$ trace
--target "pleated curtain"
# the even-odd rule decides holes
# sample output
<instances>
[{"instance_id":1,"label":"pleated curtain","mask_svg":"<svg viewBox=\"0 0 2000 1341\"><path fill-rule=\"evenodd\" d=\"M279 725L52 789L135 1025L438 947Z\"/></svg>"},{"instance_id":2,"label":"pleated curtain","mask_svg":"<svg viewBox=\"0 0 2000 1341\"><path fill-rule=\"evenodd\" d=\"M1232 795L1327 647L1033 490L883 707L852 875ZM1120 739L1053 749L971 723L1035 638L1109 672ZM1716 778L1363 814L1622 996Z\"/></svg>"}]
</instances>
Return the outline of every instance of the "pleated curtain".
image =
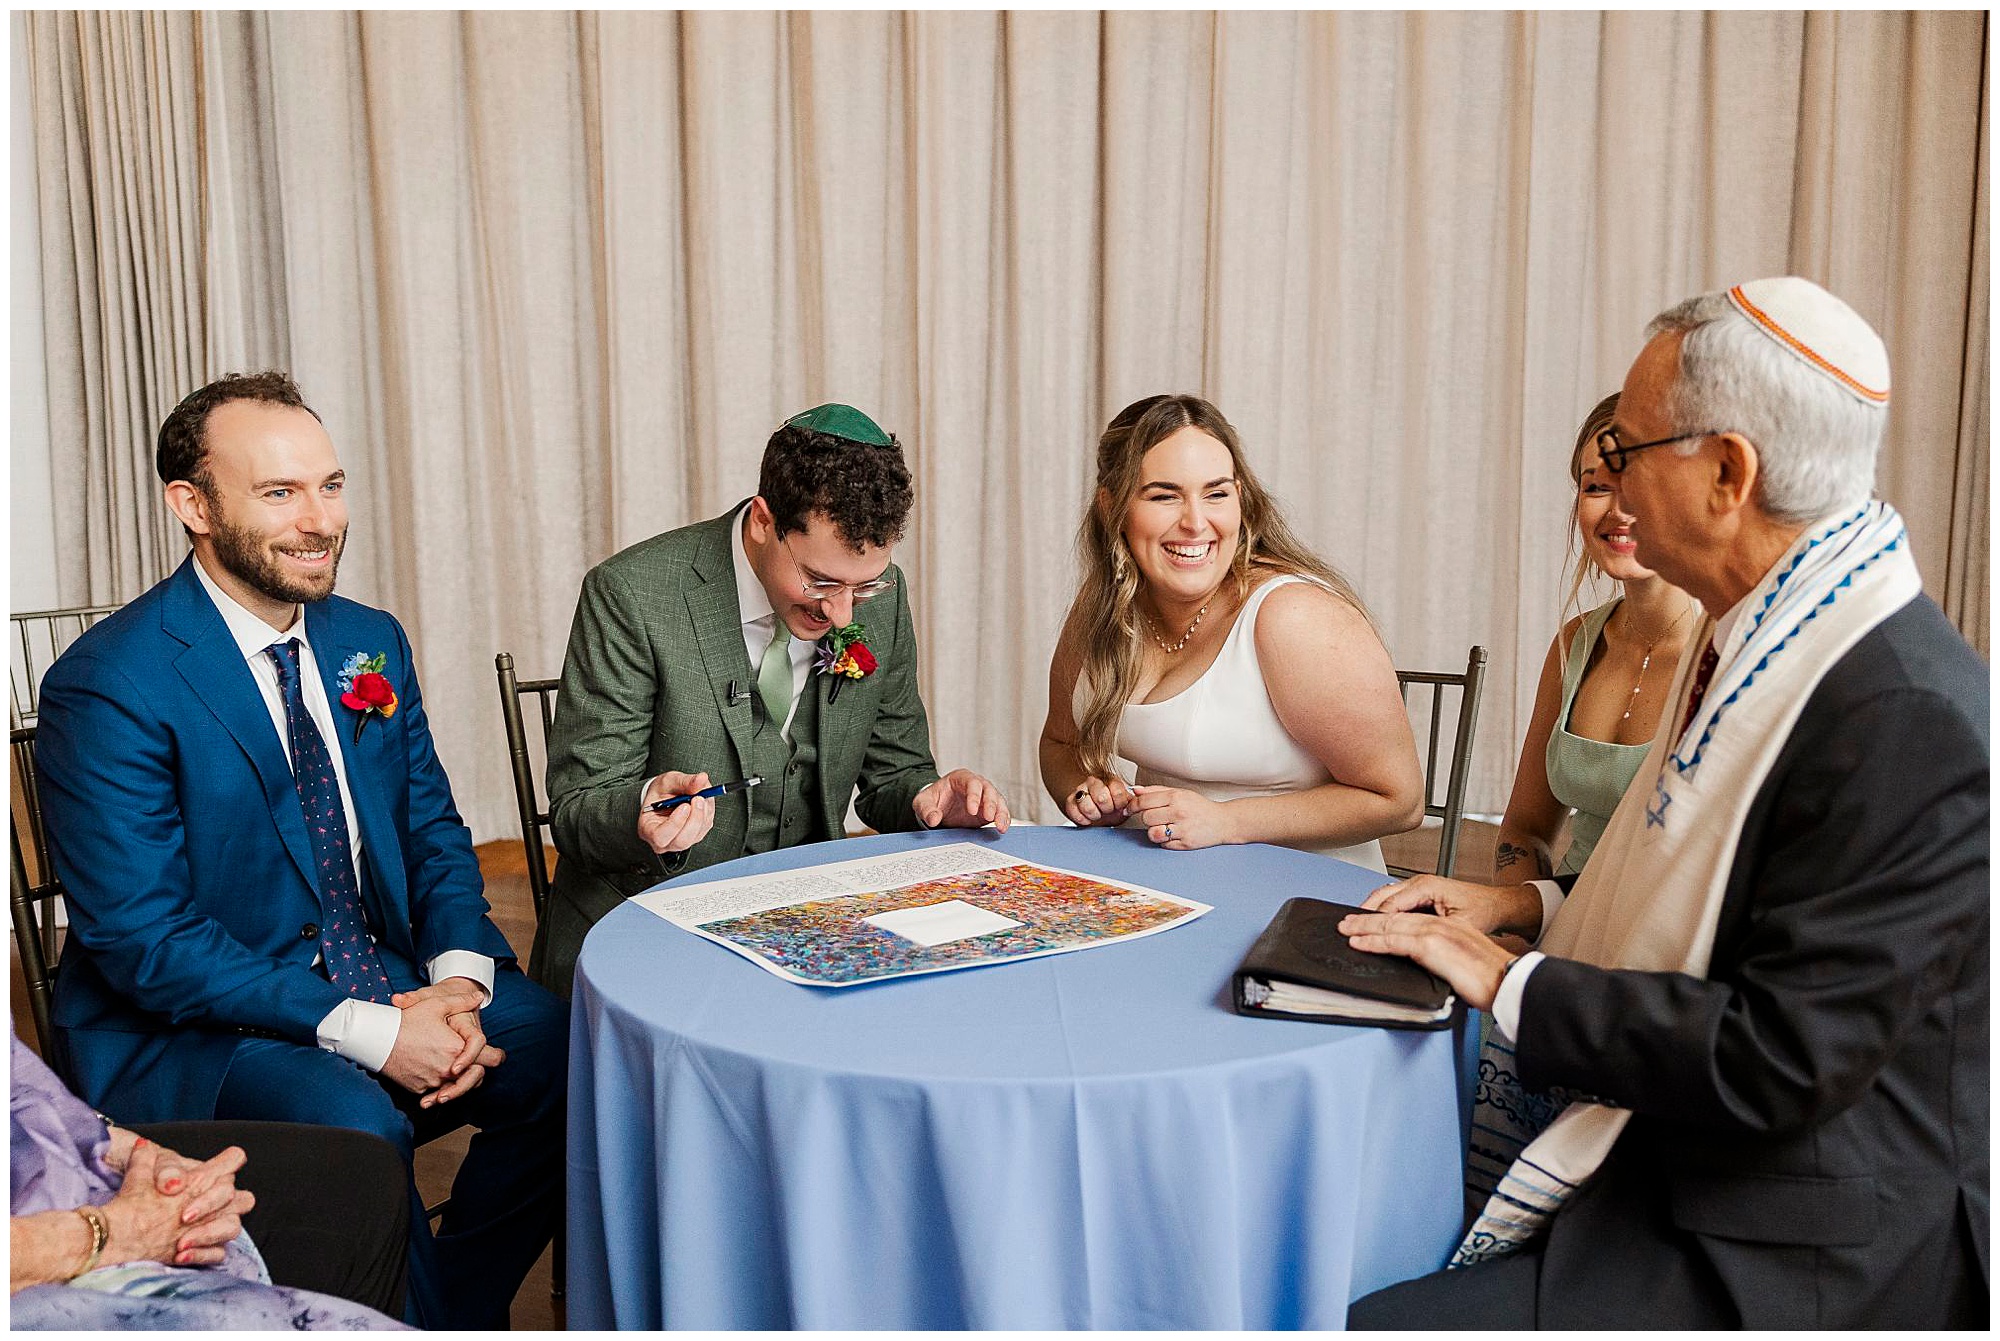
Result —
<instances>
[{"instance_id":1,"label":"pleated curtain","mask_svg":"<svg viewBox=\"0 0 2000 1341\"><path fill-rule=\"evenodd\" d=\"M918 480L918 510L898 558L911 578L938 760L995 777L1023 816L1056 820L1035 770L1048 658L1076 578L1072 548L1097 431L1128 400L1171 389L1213 398L1301 533L1356 582L1400 666L1455 670L1474 641L1493 653L1471 786L1474 811L1503 807L1543 656L1562 614L1570 442L1583 411L1621 381L1651 314L1688 294L1767 274L1807 274L1852 302L1888 339L1896 387L1879 489L1907 515L1928 588L1982 650L1987 644L1988 413L1985 15L1978 13L15 13L13 605L130 600L185 553L151 476L152 433L179 395L221 371L277 364L296 374L348 465L353 522L342 592L393 610L410 628L440 749L477 837L508 836L515 823L491 660L508 649L525 675L557 674L582 574L619 547L724 510L753 491L763 441L785 415L827 399L856 403L900 435Z\"/></svg>"}]
</instances>

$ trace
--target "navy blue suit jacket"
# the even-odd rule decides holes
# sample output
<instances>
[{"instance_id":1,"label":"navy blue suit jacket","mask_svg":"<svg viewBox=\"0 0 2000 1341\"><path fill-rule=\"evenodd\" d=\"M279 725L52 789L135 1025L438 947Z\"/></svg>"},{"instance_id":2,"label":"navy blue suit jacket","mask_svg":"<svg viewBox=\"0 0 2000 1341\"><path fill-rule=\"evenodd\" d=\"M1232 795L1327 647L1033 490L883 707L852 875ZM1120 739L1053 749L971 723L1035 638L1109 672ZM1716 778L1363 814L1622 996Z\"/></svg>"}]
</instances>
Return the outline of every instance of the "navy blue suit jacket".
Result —
<instances>
[{"instance_id":1,"label":"navy blue suit jacket","mask_svg":"<svg viewBox=\"0 0 2000 1341\"><path fill-rule=\"evenodd\" d=\"M304 819L285 748L245 661L188 558L173 575L85 633L48 671L41 697L38 768L55 869L68 888L72 926L55 987L54 1021L78 1092L125 1123L210 1117L233 1050L246 1033L316 1046L316 1026L345 996L312 967L318 943L304 928L325 921ZM421 982L420 966L447 949L471 950L510 963L510 948L488 918L481 875L430 734L407 638L392 615L337 597L305 605L306 627L333 712L362 845L363 895L392 983L403 989ZM339 669L353 653L382 654L400 704L393 716L365 721L339 703Z\"/></svg>"}]
</instances>

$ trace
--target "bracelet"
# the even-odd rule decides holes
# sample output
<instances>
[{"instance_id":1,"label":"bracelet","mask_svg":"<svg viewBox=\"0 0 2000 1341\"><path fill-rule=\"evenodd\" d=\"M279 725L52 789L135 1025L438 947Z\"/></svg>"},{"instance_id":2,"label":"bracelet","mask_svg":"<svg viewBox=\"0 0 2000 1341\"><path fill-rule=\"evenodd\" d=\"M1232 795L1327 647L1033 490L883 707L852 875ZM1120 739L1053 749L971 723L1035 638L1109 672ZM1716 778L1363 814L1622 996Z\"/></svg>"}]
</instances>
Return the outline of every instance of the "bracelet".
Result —
<instances>
[{"instance_id":1,"label":"bracelet","mask_svg":"<svg viewBox=\"0 0 2000 1341\"><path fill-rule=\"evenodd\" d=\"M75 1279L95 1268L104 1249L108 1243L110 1232L108 1223L100 1210L95 1205L83 1205L75 1208L75 1213L83 1219L89 1227L92 1239L89 1251L80 1264L70 1274L69 1279Z\"/></svg>"}]
</instances>

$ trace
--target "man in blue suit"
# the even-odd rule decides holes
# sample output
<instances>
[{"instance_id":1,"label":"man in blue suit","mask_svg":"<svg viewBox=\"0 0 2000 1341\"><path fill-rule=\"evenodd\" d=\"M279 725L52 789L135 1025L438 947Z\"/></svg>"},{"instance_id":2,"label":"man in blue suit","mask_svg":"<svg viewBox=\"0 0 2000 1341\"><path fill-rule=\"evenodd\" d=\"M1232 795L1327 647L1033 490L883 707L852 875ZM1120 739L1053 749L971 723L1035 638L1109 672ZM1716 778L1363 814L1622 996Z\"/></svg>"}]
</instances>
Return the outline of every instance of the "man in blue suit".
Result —
<instances>
[{"instance_id":1,"label":"man in blue suit","mask_svg":"<svg viewBox=\"0 0 2000 1341\"><path fill-rule=\"evenodd\" d=\"M39 772L55 867L70 893L71 937L57 980L54 1018L77 1091L125 1124L209 1117L323 1123L378 1133L409 1157L421 1141L465 1122L477 1127L435 1240L412 1207L411 1318L432 1327L506 1327L511 1296L550 1238L560 1210L567 1008L524 976L488 915L479 869L428 728L409 643L392 615L331 595L347 526L343 473L328 434L282 372L226 377L189 395L162 424L156 461L168 502L194 547L174 574L86 633L49 671L41 695Z\"/></svg>"}]
</instances>

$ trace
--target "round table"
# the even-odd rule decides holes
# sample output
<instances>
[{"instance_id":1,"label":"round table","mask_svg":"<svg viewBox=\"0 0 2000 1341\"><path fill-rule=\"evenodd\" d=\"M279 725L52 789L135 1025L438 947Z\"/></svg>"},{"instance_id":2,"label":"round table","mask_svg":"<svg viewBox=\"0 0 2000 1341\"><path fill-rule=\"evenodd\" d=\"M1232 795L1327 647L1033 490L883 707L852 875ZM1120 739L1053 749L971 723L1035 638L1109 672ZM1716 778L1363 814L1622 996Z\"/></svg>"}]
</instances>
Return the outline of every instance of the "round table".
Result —
<instances>
[{"instance_id":1,"label":"round table","mask_svg":"<svg viewBox=\"0 0 2000 1341\"><path fill-rule=\"evenodd\" d=\"M1339 1328L1352 1298L1444 1265L1459 1230L1468 1029L1410 1032L1238 1017L1227 1006L1230 971L1285 898L1299 893L1356 903L1384 877L1328 858L1260 844L1179 853L1154 848L1139 831L1017 827L1004 837L955 831L883 836L782 850L707 869L696 880L775 871L947 842L987 842L1023 859L1106 876L1213 904L1210 914L1160 934L1079 952L833 990L795 985L628 902L592 929L577 965L572 1011L568 1170L567 1308L571 1328Z\"/></svg>"}]
</instances>

